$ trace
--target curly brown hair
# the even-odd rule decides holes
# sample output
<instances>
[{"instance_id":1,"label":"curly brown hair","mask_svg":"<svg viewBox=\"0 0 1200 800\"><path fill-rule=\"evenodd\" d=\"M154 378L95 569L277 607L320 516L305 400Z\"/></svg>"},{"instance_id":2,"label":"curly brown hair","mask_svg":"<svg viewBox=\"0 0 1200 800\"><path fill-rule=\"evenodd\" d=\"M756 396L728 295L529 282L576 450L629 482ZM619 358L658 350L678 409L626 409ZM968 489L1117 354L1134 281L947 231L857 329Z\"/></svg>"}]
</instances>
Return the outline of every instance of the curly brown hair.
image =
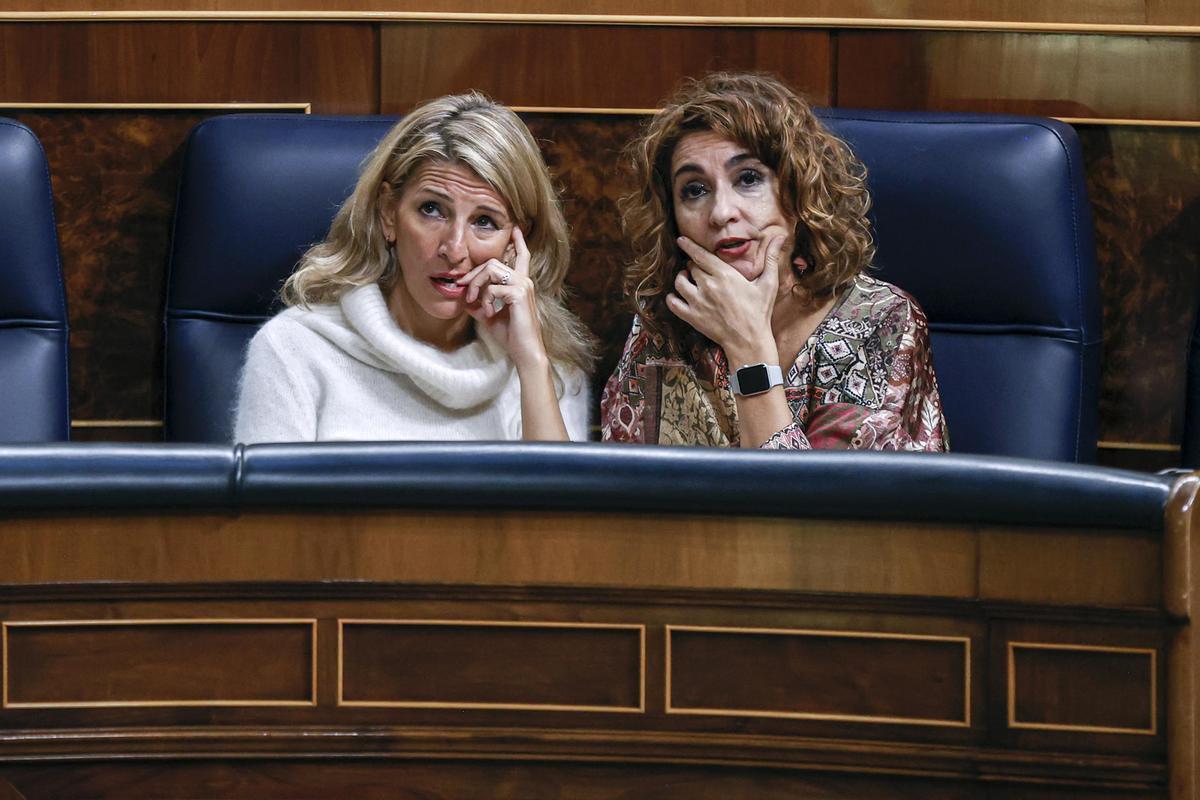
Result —
<instances>
[{"instance_id":1,"label":"curly brown hair","mask_svg":"<svg viewBox=\"0 0 1200 800\"><path fill-rule=\"evenodd\" d=\"M699 341L699 334L667 309L664 301L687 258L678 250L670 166L675 147L687 133L709 131L740 144L776 173L781 209L795 222L793 258L802 256L809 266L797 275L796 289L815 299L829 298L873 262L874 246L867 214L871 203L865 182L866 169L845 144L820 124L807 101L776 78L762 73L717 73L685 81L630 145L626 154L639 189L619 201L624 226L635 256L624 272L623 289L647 329L676 353L684 353Z\"/></svg>"}]
</instances>

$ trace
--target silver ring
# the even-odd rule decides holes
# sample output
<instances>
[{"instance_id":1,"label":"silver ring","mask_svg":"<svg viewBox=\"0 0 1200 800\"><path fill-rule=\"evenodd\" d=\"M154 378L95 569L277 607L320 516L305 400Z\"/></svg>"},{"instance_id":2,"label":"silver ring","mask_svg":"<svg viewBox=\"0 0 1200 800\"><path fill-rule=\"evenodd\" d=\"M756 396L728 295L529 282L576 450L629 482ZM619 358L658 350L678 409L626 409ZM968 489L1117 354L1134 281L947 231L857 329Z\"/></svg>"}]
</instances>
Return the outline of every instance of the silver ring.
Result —
<instances>
[{"instance_id":1,"label":"silver ring","mask_svg":"<svg viewBox=\"0 0 1200 800\"><path fill-rule=\"evenodd\" d=\"M508 285L511 277L511 272L506 271L501 274L500 281L501 285Z\"/></svg>"},{"instance_id":2,"label":"silver ring","mask_svg":"<svg viewBox=\"0 0 1200 800\"><path fill-rule=\"evenodd\" d=\"M506 304L504 299L498 297L493 299L493 307L494 311L498 313L503 310Z\"/></svg>"}]
</instances>

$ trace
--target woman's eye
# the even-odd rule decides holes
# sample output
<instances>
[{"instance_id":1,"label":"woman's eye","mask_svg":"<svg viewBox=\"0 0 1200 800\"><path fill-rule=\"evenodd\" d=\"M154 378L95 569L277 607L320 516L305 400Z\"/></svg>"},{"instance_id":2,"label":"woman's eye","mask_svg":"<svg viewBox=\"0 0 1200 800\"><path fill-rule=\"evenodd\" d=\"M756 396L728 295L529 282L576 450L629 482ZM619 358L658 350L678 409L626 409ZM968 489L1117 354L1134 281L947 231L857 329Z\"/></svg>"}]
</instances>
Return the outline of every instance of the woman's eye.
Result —
<instances>
[{"instance_id":1,"label":"woman's eye","mask_svg":"<svg viewBox=\"0 0 1200 800\"><path fill-rule=\"evenodd\" d=\"M500 227L491 216L483 215L476 219L475 223L478 227L482 227L491 230L496 230Z\"/></svg>"},{"instance_id":2,"label":"woman's eye","mask_svg":"<svg viewBox=\"0 0 1200 800\"><path fill-rule=\"evenodd\" d=\"M741 186L755 186L761 184L764 180L764 175L757 170L751 169L746 169L739 173L737 177L737 183Z\"/></svg>"},{"instance_id":3,"label":"woman's eye","mask_svg":"<svg viewBox=\"0 0 1200 800\"><path fill-rule=\"evenodd\" d=\"M692 200L700 197L706 193L707 189L703 183L696 181L685 183L681 188L679 193L682 200Z\"/></svg>"},{"instance_id":4,"label":"woman's eye","mask_svg":"<svg viewBox=\"0 0 1200 800\"><path fill-rule=\"evenodd\" d=\"M442 216L440 207L434 202L428 201L419 205L419 213L426 216L435 217L440 217Z\"/></svg>"}]
</instances>

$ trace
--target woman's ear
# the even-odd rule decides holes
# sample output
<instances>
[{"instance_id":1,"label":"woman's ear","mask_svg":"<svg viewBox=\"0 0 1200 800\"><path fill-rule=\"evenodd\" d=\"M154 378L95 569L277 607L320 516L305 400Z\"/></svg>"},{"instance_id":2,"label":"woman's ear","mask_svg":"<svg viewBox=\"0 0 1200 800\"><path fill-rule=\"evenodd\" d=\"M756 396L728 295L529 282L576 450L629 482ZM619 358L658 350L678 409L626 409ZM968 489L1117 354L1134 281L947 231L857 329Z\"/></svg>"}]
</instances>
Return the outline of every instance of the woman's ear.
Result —
<instances>
[{"instance_id":1,"label":"woman's ear","mask_svg":"<svg viewBox=\"0 0 1200 800\"><path fill-rule=\"evenodd\" d=\"M390 244L395 241L395 201L390 184L386 181L382 181L378 189L376 206L380 225L387 240Z\"/></svg>"}]
</instances>

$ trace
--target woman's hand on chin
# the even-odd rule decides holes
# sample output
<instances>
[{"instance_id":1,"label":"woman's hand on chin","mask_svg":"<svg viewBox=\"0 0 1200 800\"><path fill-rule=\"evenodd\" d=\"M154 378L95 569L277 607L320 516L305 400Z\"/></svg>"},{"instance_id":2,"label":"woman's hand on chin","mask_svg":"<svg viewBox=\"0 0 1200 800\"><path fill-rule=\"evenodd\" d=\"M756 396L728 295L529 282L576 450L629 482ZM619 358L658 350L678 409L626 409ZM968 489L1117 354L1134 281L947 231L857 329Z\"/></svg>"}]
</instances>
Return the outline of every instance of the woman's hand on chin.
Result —
<instances>
[{"instance_id":1,"label":"woman's hand on chin","mask_svg":"<svg viewBox=\"0 0 1200 800\"><path fill-rule=\"evenodd\" d=\"M738 365L762 362L774 364L779 360L770 320L777 296L779 260L786 238L783 232L764 235L765 246L758 247L755 258L759 276L751 281L724 261L686 237L679 237L678 244L691 261L677 274L673 293L667 294L666 305L670 311L723 348L732 368Z\"/></svg>"},{"instance_id":2,"label":"woman's hand on chin","mask_svg":"<svg viewBox=\"0 0 1200 800\"><path fill-rule=\"evenodd\" d=\"M505 349L520 373L530 368L545 369L548 365L548 359L542 337L537 312L535 287L529 274L530 256L523 234L519 227L514 226L512 236L514 258L511 267L498 259L490 259L459 279L458 283L467 286L465 297L468 313L483 326Z\"/></svg>"}]
</instances>

